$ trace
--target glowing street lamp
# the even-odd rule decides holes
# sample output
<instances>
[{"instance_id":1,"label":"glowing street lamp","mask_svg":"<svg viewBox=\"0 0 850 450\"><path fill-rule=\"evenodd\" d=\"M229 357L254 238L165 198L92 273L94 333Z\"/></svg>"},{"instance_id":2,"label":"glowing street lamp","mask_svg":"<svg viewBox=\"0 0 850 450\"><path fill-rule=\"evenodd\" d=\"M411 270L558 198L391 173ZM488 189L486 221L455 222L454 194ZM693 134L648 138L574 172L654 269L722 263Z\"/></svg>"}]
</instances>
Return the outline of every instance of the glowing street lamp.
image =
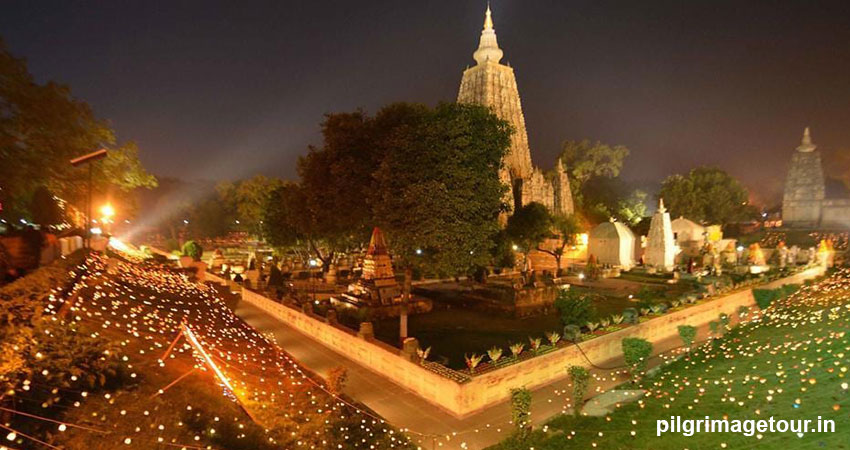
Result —
<instances>
[{"instance_id":1,"label":"glowing street lamp","mask_svg":"<svg viewBox=\"0 0 850 450\"><path fill-rule=\"evenodd\" d=\"M101 222L103 225L104 231L108 233L110 232L109 228L109 224L112 223L112 219L115 215L115 210L111 204L108 203L103 205L100 209L101 217Z\"/></svg>"}]
</instances>

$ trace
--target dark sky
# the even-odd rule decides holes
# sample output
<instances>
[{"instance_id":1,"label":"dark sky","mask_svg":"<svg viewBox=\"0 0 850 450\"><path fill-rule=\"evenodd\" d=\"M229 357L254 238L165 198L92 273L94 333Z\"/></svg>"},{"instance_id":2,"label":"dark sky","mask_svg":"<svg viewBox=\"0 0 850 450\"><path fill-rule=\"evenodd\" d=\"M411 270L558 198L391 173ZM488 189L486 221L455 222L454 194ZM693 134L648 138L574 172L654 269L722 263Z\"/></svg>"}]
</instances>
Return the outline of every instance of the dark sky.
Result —
<instances>
[{"instance_id":1,"label":"dark sky","mask_svg":"<svg viewBox=\"0 0 850 450\"><path fill-rule=\"evenodd\" d=\"M471 64L483 20L484 1L211 1L5 1L0 4L0 33L14 54L25 57L38 80L53 79L69 84L76 95L92 104L97 115L111 120L121 139L139 141L143 161L155 174L210 179L244 177L258 172L290 178L295 176L295 161L309 143L318 143L318 125L324 113L363 108L371 112L390 101L454 101L463 69ZM656 182L668 174L703 164L718 165L740 177L759 197L777 197L788 161L805 125L811 125L815 142L828 154L850 146L850 1L716 1L492 0L495 27L505 58L516 70L535 164L550 168L562 140L588 138L629 147L632 151L624 175L627 179Z\"/></svg>"}]
</instances>

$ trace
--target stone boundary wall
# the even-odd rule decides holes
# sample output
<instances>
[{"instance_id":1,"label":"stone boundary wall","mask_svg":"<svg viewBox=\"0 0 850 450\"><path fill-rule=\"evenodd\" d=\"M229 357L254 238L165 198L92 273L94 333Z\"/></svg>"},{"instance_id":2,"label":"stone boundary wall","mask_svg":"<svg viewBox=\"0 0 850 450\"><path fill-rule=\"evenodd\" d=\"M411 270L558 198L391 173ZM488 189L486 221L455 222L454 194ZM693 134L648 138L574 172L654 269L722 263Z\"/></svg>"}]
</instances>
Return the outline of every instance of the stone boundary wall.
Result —
<instances>
[{"instance_id":1,"label":"stone boundary wall","mask_svg":"<svg viewBox=\"0 0 850 450\"><path fill-rule=\"evenodd\" d=\"M523 361L474 376L468 381L459 383L425 368L402 357L398 349L374 340L367 341L346 330L337 327L285 305L276 302L244 288L241 298L323 344L342 353L349 358L413 392L431 403L460 418L507 400L511 388L525 387L533 389L566 377L566 367L573 365L589 366L587 359L598 365L621 356L621 339L629 337L638 337L657 342L678 335L677 326L682 325L702 326L716 319L722 313L735 314L739 307L755 305L752 289L742 290L667 314L581 343L586 359L574 344ZM755 288L774 288L786 284L800 283L823 274L824 268L817 267L808 269L794 275L762 285Z\"/></svg>"},{"instance_id":2,"label":"stone boundary wall","mask_svg":"<svg viewBox=\"0 0 850 450\"><path fill-rule=\"evenodd\" d=\"M362 339L352 332L329 324L319 318L310 316L288 306L276 302L247 289L242 289L242 299L268 313L292 327L362 365L402 386L456 416L462 409L458 402L462 385L408 360L399 355L399 350L379 341Z\"/></svg>"}]
</instances>

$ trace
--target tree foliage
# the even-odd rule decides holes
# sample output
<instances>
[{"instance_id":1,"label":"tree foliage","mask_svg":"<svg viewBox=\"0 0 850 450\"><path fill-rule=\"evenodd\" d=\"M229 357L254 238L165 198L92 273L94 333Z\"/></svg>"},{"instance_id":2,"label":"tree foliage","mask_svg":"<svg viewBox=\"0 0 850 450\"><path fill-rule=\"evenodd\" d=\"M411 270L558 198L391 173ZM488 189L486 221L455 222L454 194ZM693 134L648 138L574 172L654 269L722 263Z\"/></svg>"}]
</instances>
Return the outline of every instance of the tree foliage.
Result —
<instances>
[{"instance_id":1,"label":"tree foliage","mask_svg":"<svg viewBox=\"0 0 850 450\"><path fill-rule=\"evenodd\" d=\"M404 265L420 265L438 273L454 274L475 266L484 266L489 263L493 237L499 232L498 216L504 209L503 199L506 188L500 181L498 176L503 157L507 150L511 131L508 124L481 106L443 103L432 109L419 105L394 104L383 114L390 114L396 121L391 132L386 132L386 152L374 176L375 186L370 199L376 222L386 233L395 256Z\"/></svg>"},{"instance_id":2,"label":"tree foliage","mask_svg":"<svg viewBox=\"0 0 850 450\"><path fill-rule=\"evenodd\" d=\"M523 253L527 256L530 251L537 248L539 244L547 238L552 236L552 226L553 220L547 208L541 204L536 202L532 202L522 206L509 217L505 231L510 238L520 249Z\"/></svg>"},{"instance_id":3,"label":"tree foliage","mask_svg":"<svg viewBox=\"0 0 850 450\"><path fill-rule=\"evenodd\" d=\"M138 158L138 148L131 142L119 145L114 132L106 122L95 117L89 105L71 95L69 87L51 81L44 84L37 83L29 72L24 61L11 55L0 40L0 200L3 204L2 214L7 217L26 215L28 206L24 201L30 198L37 188L42 186L63 199L81 205L87 188L88 169L71 167L68 160L104 147L110 148L109 156L92 167L96 192L107 192L114 197L125 196L128 191L138 187L154 187L157 180L143 168Z\"/></svg>"},{"instance_id":4,"label":"tree foliage","mask_svg":"<svg viewBox=\"0 0 850 450\"><path fill-rule=\"evenodd\" d=\"M596 317L596 312L593 294L580 292L570 288L559 292L554 304L559 316L562 326L574 325L579 327L592 320Z\"/></svg>"},{"instance_id":5,"label":"tree foliage","mask_svg":"<svg viewBox=\"0 0 850 450\"><path fill-rule=\"evenodd\" d=\"M688 175L672 175L663 181L659 195L664 201L665 205L673 216L683 216L698 222L723 225L752 219L756 214L754 207L748 204L748 193L738 180L719 168L702 167L691 170Z\"/></svg>"}]
</instances>

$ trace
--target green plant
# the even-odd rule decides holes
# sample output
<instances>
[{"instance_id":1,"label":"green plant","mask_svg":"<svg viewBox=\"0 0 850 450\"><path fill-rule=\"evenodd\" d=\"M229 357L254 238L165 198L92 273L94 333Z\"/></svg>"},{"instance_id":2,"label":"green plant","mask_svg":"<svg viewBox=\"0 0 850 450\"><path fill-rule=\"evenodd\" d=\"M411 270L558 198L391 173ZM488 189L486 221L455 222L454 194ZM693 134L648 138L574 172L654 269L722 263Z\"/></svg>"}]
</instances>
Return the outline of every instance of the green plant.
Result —
<instances>
[{"instance_id":1,"label":"green plant","mask_svg":"<svg viewBox=\"0 0 850 450\"><path fill-rule=\"evenodd\" d=\"M681 325L677 327L678 333L685 347L690 348L694 341L696 336L697 330L694 326L686 325Z\"/></svg>"},{"instance_id":2,"label":"green plant","mask_svg":"<svg viewBox=\"0 0 850 450\"><path fill-rule=\"evenodd\" d=\"M485 355L479 355L474 353L471 355L465 354L464 357L467 365L470 371L470 373L474 373L475 369L480 363Z\"/></svg>"},{"instance_id":3,"label":"green plant","mask_svg":"<svg viewBox=\"0 0 850 450\"><path fill-rule=\"evenodd\" d=\"M613 322L613 323L618 325L624 322L624 315L620 314L618 315L614 315L610 318Z\"/></svg>"},{"instance_id":4,"label":"green plant","mask_svg":"<svg viewBox=\"0 0 850 450\"><path fill-rule=\"evenodd\" d=\"M711 335L716 337L719 333L720 327L720 323L716 321L712 321L710 322L709 323L709 328Z\"/></svg>"},{"instance_id":5,"label":"green plant","mask_svg":"<svg viewBox=\"0 0 850 450\"><path fill-rule=\"evenodd\" d=\"M431 351L431 347L430 346L425 349L417 348L417 355L418 355L420 359L420 363L424 363L427 359Z\"/></svg>"},{"instance_id":6,"label":"green plant","mask_svg":"<svg viewBox=\"0 0 850 450\"><path fill-rule=\"evenodd\" d=\"M575 325L568 325L564 327L563 338L568 341L573 342L578 341L581 335L581 330L579 326Z\"/></svg>"},{"instance_id":7,"label":"green plant","mask_svg":"<svg viewBox=\"0 0 850 450\"><path fill-rule=\"evenodd\" d=\"M584 294L572 289L566 289L559 292L554 304L559 316L562 325L581 325L595 317L596 311L593 300L595 296L588 294Z\"/></svg>"},{"instance_id":8,"label":"green plant","mask_svg":"<svg viewBox=\"0 0 850 450\"><path fill-rule=\"evenodd\" d=\"M511 390L511 416L516 432L517 437L521 440L525 440L528 436L532 428L530 418L530 411L532 396L530 391L525 388L516 388Z\"/></svg>"},{"instance_id":9,"label":"green plant","mask_svg":"<svg viewBox=\"0 0 850 450\"><path fill-rule=\"evenodd\" d=\"M737 311L740 320L742 320L748 316L749 312L749 307L745 306L740 306Z\"/></svg>"},{"instance_id":10,"label":"green plant","mask_svg":"<svg viewBox=\"0 0 850 450\"><path fill-rule=\"evenodd\" d=\"M651 356L653 345L648 341L641 338L624 338L621 343L625 362L630 367L632 375L635 379L639 378L645 373L649 357Z\"/></svg>"},{"instance_id":11,"label":"green plant","mask_svg":"<svg viewBox=\"0 0 850 450\"><path fill-rule=\"evenodd\" d=\"M538 351L541 345L542 339L539 337L533 338L529 337L529 341L533 350L536 352Z\"/></svg>"},{"instance_id":12,"label":"green plant","mask_svg":"<svg viewBox=\"0 0 850 450\"><path fill-rule=\"evenodd\" d=\"M182 248L182 252L183 256L187 256L191 257L195 261L200 261L203 253L203 248L196 242L192 240L185 242Z\"/></svg>"},{"instance_id":13,"label":"green plant","mask_svg":"<svg viewBox=\"0 0 850 450\"><path fill-rule=\"evenodd\" d=\"M756 302L759 308L763 310L767 309L770 305L777 297L776 290L768 289L755 289L752 291Z\"/></svg>"},{"instance_id":14,"label":"green plant","mask_svg":"<svg viewBox=\"0 0 850 450\"><path fill-rule=\"evenodd\" d=\"M604 318L600 320L600 324L603 329L608 327L609 326L611 322L610 318Z\"/></svg>"},{"instance_id":15,"label":"green plant","mask_svg":"<svg viewBox=\"0 0 850 450\"><path fill-rule=\"evenodd\" d=\"M633 308L627 308L623 310L623 322L630 324L634 324L638 323L638 319L640 315L637 309Z\"/></svg>"},{"instance_id":16,"label":"green plant","mask_svg":"<svg viewBox=\"0 0 850 450\"><path fill-rule=\"evenodd\" d=\"M522 352L524 348L524 344L522 343L514 343L509 346L509 348L511 352L514 357L518 357Z\"/></svg>"},{"instance_id":17,"label":"green plant","mask_svg":"<svg viewBox=\"0 0 850 450\"><path fill-rule=\"evenodd\" d=\"M728 315L722 312L719 316L719 321L723 329L727 329L730 323L730 319Z\"/></svg>"},{"instance_id":18,"label":"green plant","mask_svg":"<svg viewBox=\"0 0 850 450\"><path fill-rule=\"evenodd\" d=\"M503 353L503 349L498 347L493 347L487 351L488 357L490 358L491 362L496 363L501 357Z\"/></svg>"},{"instance_id":19,"label":"green plant","mask_svg":"<svg viewBox=\"0 0 850 450\"><path fill-rule=\"evenodd\" d=\"M587 322L586 325L588 329L591 333L595 331L599 326L599 323L595 322Z\"/></svg>"},{"instance_id":20,"label":"green plant","mask_svg":"<svg viewBox=\"0 0 850 450\"><path fill-rule=\"evenodd\" d=\"M567 370L568 375L573 387L573 405L574 413L576 416L580 415L584 397L588 389L590 374L586 368L579 366L570 366Z\"/></svg>"},{"instance_id":21,"label":"green plant","mask_svg":"<svg viewBox=\"0 0 850 450\"><path fill-rule=\"evenodd\" d=\"M546 337L549 342L553 347L560 341L561 337L560 333L554 332L546 332Z\"/></svg>"}]
</instances>

